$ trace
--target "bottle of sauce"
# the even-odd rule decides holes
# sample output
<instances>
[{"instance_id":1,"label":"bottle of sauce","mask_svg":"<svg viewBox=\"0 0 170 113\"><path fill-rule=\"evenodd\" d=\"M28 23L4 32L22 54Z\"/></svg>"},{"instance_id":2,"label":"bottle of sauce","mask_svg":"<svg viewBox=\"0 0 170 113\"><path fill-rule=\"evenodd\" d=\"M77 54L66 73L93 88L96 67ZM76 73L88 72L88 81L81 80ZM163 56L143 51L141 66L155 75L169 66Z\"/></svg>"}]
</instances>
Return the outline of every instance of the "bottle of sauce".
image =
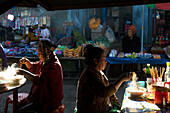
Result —
<instances>
[{"instance_id":1,"label":"bottle of sauce","mask_svg":"<svg viewBox=\"0 0 170 113\"><path fill-rule=\"evenodd\" d=\"M166 62L167 67L166 65L166 71L164 77L164 81L166 82L170 82L170 62Z\"/></svg>"},{"instance_id":2,"label":"bottle of sauce","mask_svg":"<svg viewBox=\"0 0 170 113\"><path fill-rule=\"evenodd\" d=\"M150 71L150 64L147 64L146 76L147 80L146 78L148 84L150 85L152 83L152 79Z\"/></svg>"}]
</instances>

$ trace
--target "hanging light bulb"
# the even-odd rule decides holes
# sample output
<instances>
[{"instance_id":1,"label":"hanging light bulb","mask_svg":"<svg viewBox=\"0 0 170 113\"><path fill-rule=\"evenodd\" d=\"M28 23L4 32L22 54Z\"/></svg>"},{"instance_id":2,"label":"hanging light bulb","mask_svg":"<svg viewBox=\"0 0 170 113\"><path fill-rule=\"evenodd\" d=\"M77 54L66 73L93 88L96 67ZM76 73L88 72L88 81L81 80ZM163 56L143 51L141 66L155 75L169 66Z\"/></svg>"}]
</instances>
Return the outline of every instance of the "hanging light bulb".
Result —
<instances>
[{"instance_id":1,"label":"hanging light bulb","mask_svg":"<svg viewBox=\"0 0 170 113\"><path fill-rule=\"evenodd\" d=\"M8 14L7 18L9 21L13 21L14 19L14 15L12 14Z\"/></svg>"},{"instance_id":2,"label":"hanging light bulb","mask_svg":"<svg viewBox=\"0 0 170 113\"><path fill-rule=\"evenodd\" d=\"M158 10L157 12L156 19L160 19L160 15Z\"/></svg>"}]
</instances>

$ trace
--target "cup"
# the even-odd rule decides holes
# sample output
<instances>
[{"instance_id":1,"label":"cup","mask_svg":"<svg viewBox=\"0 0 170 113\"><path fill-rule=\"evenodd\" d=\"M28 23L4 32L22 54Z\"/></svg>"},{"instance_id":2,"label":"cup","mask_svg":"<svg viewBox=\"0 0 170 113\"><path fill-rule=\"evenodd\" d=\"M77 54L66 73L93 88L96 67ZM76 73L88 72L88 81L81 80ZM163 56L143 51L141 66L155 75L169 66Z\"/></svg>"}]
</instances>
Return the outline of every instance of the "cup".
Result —
<instances>
[{"instance_id":1,"label":"cup","mask_svg":"<svg viewBox=\"0 0 170 113\"><path fill-rule=\"evenodd\" d=\"M159 78L152 78L152 82L153 84L157 84L157 82L162 82L162 78L158 77Z\"/></svg>"},{"instance_id":2,"label":"cup","mask_svg":"<svg viewBox=\"0 0 170 113\"><path fill-rule=\"evenodd\" d=\"M154 92L154 90L152 84L147 83L147 91L150 92Z\"/></svg>"},{"instance_id":3,"label":"cup","mask_svg":"<svg viewBox=\"0 0 170 113\"><path fill-rule=\"evenodd\" d=\"M170 82L164 82L164 87L170 88Z\"/></svg>"},{"instance_id":4,"label":"cup","mask_svg":"<svg viewBox=\"0 0 170 113\"><path fill-rule=\"evenodd\" d=\"M142 87L145 88L145 81L138 81L137 83L138 87Z\"/></svg>"}]
</instances>

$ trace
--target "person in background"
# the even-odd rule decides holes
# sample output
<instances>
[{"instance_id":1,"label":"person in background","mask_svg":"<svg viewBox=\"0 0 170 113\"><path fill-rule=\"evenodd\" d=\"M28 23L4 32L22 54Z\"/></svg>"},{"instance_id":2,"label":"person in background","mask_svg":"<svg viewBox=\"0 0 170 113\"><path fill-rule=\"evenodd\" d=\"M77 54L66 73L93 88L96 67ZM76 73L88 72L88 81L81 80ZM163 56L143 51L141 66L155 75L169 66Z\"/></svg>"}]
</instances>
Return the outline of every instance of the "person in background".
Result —
<instances>
[{"instance_id":1,"label":"person in background","mask_svg":"<svg viewBox=\"0 0 170 113\"><path fill-rule=\"evenodd\" d=\"M123 74L116 82L109 84L108 79L102 71L103 70L105 69L107 61L106 60L106 55L104 50L98 47L95 47L91 45L87 45L85 48L85 54L84 52L85 59L85 63L86 67L82 73L78 81L77 94L77 113L106 113L110 104L113 108L116 105L120 105L117 98L115 94L118 89L123 82L126 81L130 80L132 77L133 76L127 76L127 74ZM121 106L116 106L119 107Z\"/></svg>"},{"instance_id":2,"label":"person in background","mask_svg":"<svg viewBox=\"0 0 170 113\"><path fill-rule=\"evenodd\" d=\"M139 53L141 50L141 45L140 38L136 36L137 31L135 25L132 25L128 27L127 34L123 37L122 42L122 51L125 53L134 53L132 52ZM122 67L123 71L127 72L128 71L134 71L136 72L140 69L140 65L136 64L122 64Z\"/></svg>"},{"instance_id":3,"label":"person in background","mask_svg":"<svg viewBox=\"0 0 170 113\"><path fill-rule=\"evenodd\" d=\"M37 56L39 57L40 61L34 62L30 62L28 59L24 58L20 59L20 64L25 64L28 69L28 71L23 69L18 69L18 74L24 75L25 77L33 82L33 84L29 94L27 98L22 101L17 112L18 113L24 113L33 111L37 113L50 113L54 111L59 108L62 104L63 94L63 77L62 68L58 58L57 57L53 51L54 49L54 47L48 39L42 39L44 40L40 40L37 50Z\"/></svg>"},{"instance_id":4,"label":"person in background","mask_svg":"<svg viewBox=\"0 0 170 113\"><path fill-rule=\"evenodd\" d=\"M169 60L170 60L170 46L167 46L166 49L165 54L165 58Z\"/></svg>"},{"instance_id":5,"label":"person in background","mask_svg":"<svg viewBox=\"0 0 170 113\"><path fill-rule=\"evenodd\" d=\"M122 41L122 51L126 53L134 53L132 52L139 53L141 50L141 45L140 38L136 36L136 33L137 31L134 25L132 25L128 28L127 33L123 38Z\"/></svg>"},{"instance_id":6,"label":"person in background","mask_svg":"<svg viewBox=\"0 0 170 113\"><path fill-rule=\"evenodd\" d=\"M0 59L2 59L2 69L3 71L6 67L7 69L8 64L7 66L7 59L6 55L4 51L4 49L1 43L0 44Z\"/></svg>"}]
</instances>

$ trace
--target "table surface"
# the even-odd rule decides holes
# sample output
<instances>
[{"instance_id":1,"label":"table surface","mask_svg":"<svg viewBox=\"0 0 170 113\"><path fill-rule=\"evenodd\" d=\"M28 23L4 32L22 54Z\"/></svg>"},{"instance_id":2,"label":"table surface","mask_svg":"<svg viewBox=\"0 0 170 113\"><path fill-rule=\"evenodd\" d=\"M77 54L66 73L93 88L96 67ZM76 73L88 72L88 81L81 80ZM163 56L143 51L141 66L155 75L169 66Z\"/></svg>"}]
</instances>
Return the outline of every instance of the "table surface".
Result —
<instances>
[{"instance_id":1,"label":"table surface","mask_svg":"<svg viewBox=\"0 0 170 113\"><path fill-rule=\"evenodd\" d=\"M10 85L5 87L1 87L0 89L0 93L2 93L14 90L15 89L23 86L26 82L26 78L21 78L23 79L19 81L21 82L17 85L12 85L14 86Z\"/></svg>"},{"instance_id":2,"label":"table surface","mask_svg":"<svg viewBox=\"0 0 170 113\"><path fill-rule=\"evenodd\" d=\"M163 56L165 55L161 55L161 59L154 59L153 57L149 58L125 58L127 57L122 58L114 57L109 57L107 54L106 59L109 64L148 64L146 63L155 64L167 64L165 63L169 61L170 63L170 60L168 60Z\"/></svg>"},{"instance_id":3,"label":"table surface","mask_svg":"<svg viewBox=\"0 0 170 113\"><path fill-rule=\"evenodd\" d=\"M0 88L0 93L4 93L9 91L13 91L13 113L17 113L16 112L18 108L18 88L22 87L26 82L26 78L22 78L22 80L20 80L19 85L15 85L11 86L13 85L7 86L4 88Z\"/></svg>"},{"instance_id":4,"label":"table surface","mask_svg":"<svg viewBox=\"0 0 170 113\"><path fill-rule=\"evenodd\" d=\"M133 113L137 112L135 113L140 112L145 112L160 111L161 110L158 106L152 103L151 103L144 101L136 101L133 99L134 100L129 99L130 94L125 90L124 98L123 98L121 110L128 113L129 112L135 112Z\"/></svg>"}]
</instances>

